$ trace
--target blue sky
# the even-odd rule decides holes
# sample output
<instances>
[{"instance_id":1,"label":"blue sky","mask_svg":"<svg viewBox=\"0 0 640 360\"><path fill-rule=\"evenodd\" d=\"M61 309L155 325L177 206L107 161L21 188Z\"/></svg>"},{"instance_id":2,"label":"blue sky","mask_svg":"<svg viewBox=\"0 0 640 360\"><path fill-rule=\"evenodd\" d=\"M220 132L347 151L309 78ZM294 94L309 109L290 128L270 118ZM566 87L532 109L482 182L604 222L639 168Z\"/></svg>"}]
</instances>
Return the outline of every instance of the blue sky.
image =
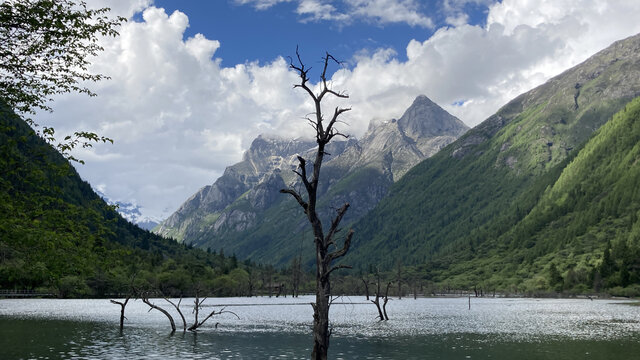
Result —
<instances>
[{"instance_id":1,"label":"blue sky","mask_svg":"<svg viewBox=\"0 0 640 360\"><path fill-rule=\"evenodd\" d=\"M332 89L349 93L350 99L325 104L351 107L340 130L360 138L371 123L400 117L416 96L424 94L470 126L476 126L510 100L584 60L613 42L640 32L640 0L601 1L597 0L348 0L87 0L89 6L113 8L111 13L132 19L120 28L120 37L100 39L105 50L93 59L90 70L112 78L88 86L99 96L91 98L74 93L55 97L52 114L38 114L38 123L55 127L60 135L82 129L113 138L116 142L79 150L74 154L87 162L77 169L84 178L111 199L140 204L143 215L161 219L169 215L201 187L213 183L229 165L238 162L251 143L259 134L299 137L309 136L309 128L302 118L311 111L308 97L292 86L298 78L288 67L287 56L292 56L299 44L305 64L313 66L327 50L346 64L329 70Z\"/></svg>"},{"instance_id":2,"label":"blue sky","mask_svg":"<svg viewBox=\"0 0 640 360\"><path fill-rule=\"evenodd\" d=\"M223 67L251 61L269 62L279 56L294 56L296 44L305 57L318 58L327 51L339 59L348 63L352 62L354 54L363 51L371 53L380 48L392 48L396 51L398 59L402 61L406 60L404 49L412 38L421 41L427 40L438 28L450 26L446 20L454 12L462 12L468 16L468 23L472 25L485 25L489 1L470 2L462 4L459 9L445 9L442 1L416 1L417 11L432 20L433 26L427 26L399 21L383 23L380 19L373 17L359 17L348 21L322 20L313 21L307 20L308 16L296 14L298 2L292 1L279 3L267 8L257 9L254 3L241 4L232 0L197 1L155 0L154 4L165 9L169 14L177 10L186 14L189 18L189 27L185 32L185 37L191 37L198 33L219 40L222 45L217 55L222 61ZM340 12L347 12L348 6L343 3L335 1L330 3Z\"/></svg>"}]
</instances>

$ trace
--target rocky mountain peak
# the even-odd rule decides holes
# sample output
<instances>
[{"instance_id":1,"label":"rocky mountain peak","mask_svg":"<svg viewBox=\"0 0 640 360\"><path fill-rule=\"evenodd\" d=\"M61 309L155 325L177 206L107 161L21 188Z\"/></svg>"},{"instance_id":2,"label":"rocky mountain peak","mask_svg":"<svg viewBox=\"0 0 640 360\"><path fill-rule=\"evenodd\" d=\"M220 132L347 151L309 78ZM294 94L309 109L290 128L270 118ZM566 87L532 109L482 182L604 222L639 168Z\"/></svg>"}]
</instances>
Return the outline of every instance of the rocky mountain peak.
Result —
<instances>
[{"instance_id":1,"label":"rocky mountain peak","mask_svg":"<svg viewBox=\"0 0 640 360\"><path fill-rule=\"evenodd\" d=\"M468 128L463 122L443 109L424 95L419 95L398 121L398 127L409 137L413 139L446 135L461 136Z\"/></svg>"},{"instance_id":2,"label":"rocky mountain peak","mask_svg":"<svg viewBox=\"0 0 640 360\"><path fill-rule=\"evenodd\" d=\"M284 157L296 154L301 153L314 146L314 142L310 140L292 139L286 139L273 135L260 135L255 139L254 139L249 149L244 153L243 160L256 159L264 159L273 156L279 156Z\"/></svg>"},{"instance_id":3,"label":"rocky mountain peak","mask_svg":"<svg viewBox=\"0 0 640 360\"><path fill-rule=\"evenodd\" d=\"M306 164L311 165L317 144L311 139L289 139L271 135L260 135L254 140L241 161L227 168L222 176L213 184L204 188L190 199L157 229L159 233L200 246L209 246L237 251L241 243L286 237L292 234L282 234L279 226L268 225L275 223L295 222L294 227L299 229L300 218L291 215L290 206L281 203L292 200L278 192L287 186L300 186L300 178L293 172L299 165L297 154L310 161ZM409 169L456 139L457 135L467 129L465 125L432 102L425 96L419 96L401 120L373 122L362 139L351 138L332 141L325 149L326 158L323 167L323 180L317 192L324 204L350 202L355 210L347 214L347 221L352 221L365 214L383 197L391 184L402 177ZM239 255L246 256L251 247L244 246ZM333 214L330 210L324 215L328 218ZM259 233L266 236L248 236Z\"/></svg>"}]
</instances>

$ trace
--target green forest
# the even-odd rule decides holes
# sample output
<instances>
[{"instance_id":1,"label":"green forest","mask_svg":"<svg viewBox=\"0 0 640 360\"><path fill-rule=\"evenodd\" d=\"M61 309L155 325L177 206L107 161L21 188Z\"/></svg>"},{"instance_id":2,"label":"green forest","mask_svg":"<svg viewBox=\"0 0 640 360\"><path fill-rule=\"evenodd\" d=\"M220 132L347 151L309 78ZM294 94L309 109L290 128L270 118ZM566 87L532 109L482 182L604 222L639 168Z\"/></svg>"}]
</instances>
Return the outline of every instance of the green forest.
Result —
<instances>
[{"instance_id":1,"label":"green forest","mask_svg":"<svg viewBox=\"0 0 640 360\"><path fill-rule=\"evenodd\" d=\"M194 248L163 238L141 229L122 218L112 206L107 205L77 173L70 163L40 137L4 104L0 102L0 220L0 289L36 290L40 293L64 297L94 297L115 296L129 293L133 287L142 291L157 291L167 296L191 295L197 290L219 296L246 295L255 290L249 288L249 278L263 269L237 261L236 257Z\"/></svg>"},{"instance_id":2,"label":"green forest","mask_svg":"<svg viewBox=\"0 0 640 360\"><path fill-rule=\"evenodd\" d=\"M457 199L433 184L447 182L432 171L432 177L407 177L394 191L409 191L420 188L434 189L432 194L422 197L406 196L417 203L404 202L405 212L395 206L400 223L391 228L413 229L398 242L399 233L378 232L374 238L385 238L381 246L399 254L412 254L411 258L403 257L405 263L422 263L411 268L429 282L453 288L473 288L511 293L541 294L554 293L578 294L600 292L626 296L640 296L640 223L638 217L640 202L638 187L640 180L640 98L636 98L604 125L582 146L570 153L566 159L550 168L543 176L522 178L513 177L507 169L498 169L478 181L472 176L479 162L470 163L460 175L456 183L463 186ZM449 220L459 216L452 208L465 214L464 209L480 204L485 208L456 223L455 229L446 228ZM422 215L437 219L442 223L429 226L416 226L411 223ZM386 221L384 215L374 212L360 225ZM418 206L424 198L447 205L443 207ZM426 248L418 246L425 239L439 239ZM430 214L407 212L417 208L435 212ZM399 258L391 257L386 265L390 268ZM356 259L366 259L368 255L360 250ZM497 192L499 197L488 200L486 194ZM426 161L421 167L433 165ZM442 161L456 161L450 157ZM439 234L432 231L448 231ZM518 192L524 186L526 191Z\"/></svg>"}]
</instances>

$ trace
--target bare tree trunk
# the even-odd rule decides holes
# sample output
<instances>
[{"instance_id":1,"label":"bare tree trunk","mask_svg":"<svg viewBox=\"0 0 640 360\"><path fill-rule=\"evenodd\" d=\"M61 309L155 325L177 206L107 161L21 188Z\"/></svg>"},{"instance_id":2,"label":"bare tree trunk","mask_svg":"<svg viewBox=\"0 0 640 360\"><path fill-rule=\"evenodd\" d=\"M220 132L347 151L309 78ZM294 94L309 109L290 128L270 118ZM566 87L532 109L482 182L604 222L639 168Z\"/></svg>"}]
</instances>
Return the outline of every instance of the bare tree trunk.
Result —
<instances>
[{"instance_id":1,"label":"bare tree trunk","mask_svg":"<svg viewBox=\"0 0 640 360\"><path fill-rule=\"evenodd\" d=\"M290 68L297 72L301 81L293 87L303 89L313 100L315 109L314 118L306 118L316 132L315 136L318 147L315 154L315 158L311 165L312 173L307 175L307 160L298 155L299 167L294 172L298 175L307 194L306 199L293 187L281 190L282 193L290 194L303 209L313 231L316 248L316 302L312 304L314 311L314 345L312 353L312 359L327 359L330 333L329 326L329 314L331 290L330 283L330 273L340 268L350 268L343 265L332 265L333 261L345 255L348 251L353 234L353 230L348 231L340 248L335 240L335 236L340 230L339 225L350 204L345 203L337 212L326 235L316 209L318 184L322 165L325 154L325 146L336 136L348 137L334 128L339 116L350 109L346 108L336 108L331 119L323 119L321 103L325 95L330 94L339 98L348 98L348 96L329 89L326 74L329 61L340 63L328 53L323 57L324 65L321 75L320 94L315 94L308 85L308 70L303 63L296 48L297 65L290 58Z\"/></svg>"},{"instance_id":2,"label":"bare tree trunk","mask_svg":"<svg viewBox=\"0 0 640 360\"><path fill-rule=\"evenodd\" d=\"M127 296L124 302L119 302L114 300L110 300L111 303L116 304L121 306L120 325L120 332L124 331L123 330L123 325L125 318L126 320L125 313L125 308L131 296L129 296L131 295Z\"/></svg>"},{"instance_id":3,"label":"bare tree trunk","mask_svg":"<svg viewBox=\"0 0 640 360\"><path fill-rule=\"evenodd\" d=\"M381 281L380 277L379 270L376 270L376 283L375 300L369 300L376 305L378 312L380 321L388 320L388 317L386 313L386 304L388 301L388 292L391 282L388 281L384 297L381 292ZM384 298L384 303L382 307L380 305L380 298Z\"/></svg>"},{"instance_id":4,"label":"bare tree trunk","mask_svg":"<svg viewBox=\"0 0 640 360\"><path fill-rule=\"evenodd\" d=\"M376 291L375 298L375 300L370 300L372 303L376 305L379 314L378 316L380 320L381 321L385 319L384 315L381 308L379 298L380 300L380 292L378 291Z\"/></svg>"},{"instance_id":5,"label":"bare tree trunk","mask_svg":"<svg viewBox=\"0 0 640 360\"><path fill-rule=\"evenodd\" d=\"M148 305L151 309L155 309L161 312L162 313L169 319L172 331L171 330L171 334L175 333L176 329L176 326L173 318L170 313L169 313L164 309L151 303L147 297L148 296L143 296L142 299L144 303Z\"/></svg>"},{"instance_id":6,"label":"bare tree trunk","mask_svg":"<svg viewBox=\"0 0 640 360\"><path fill-rule=\"evenodd\" d=\"M178 303L176 304L167 298L165 297L164 299L172 305L176 309L180 316L182 320L183 324L183 332L186 331L186 320L180 308L182 297L180 298Z\"/></svg>"},{"instance_id":7,"label":"bare tree trunk","mask_svg":"<svg viewBox=\"0 0 640 360\"><path fill-rule=\"evenodd\" d=\"M384 297L383 308L384 320L389 320L389 318L386 311L386 306L388 302L388 293L391 282L388 282L386 288Z\"/></svg>"},{"instance_id":8,"label":"bare tree trunk","mask_svg":"<svg viewBox=\"0 0 640 360\"><path fill-rule=\"evenodd\" d=\"M363 283L365 288L365 292L366 300L369 301L369 290L368 285L369 285L367 280L369 280L362 277L361 279Z\"/></svg>"},{"instance_id":9,"label":"bare tree trunk","mask_svg":"<svg viewBox=\"0 0 640 360\"><path fill-rule=\"evenodd\" d=\"M193 325L188 328L189 331L195 331L207 321L207 320L216 315L219 315L225 313L230 313L234 315L239 319L239 316L235 313L231 311L226 310L223 308L219 311L212 310L202 321L198 321L199 311L202 307L202 305L206 299L199 300L198 292L196 292L196 297L194 301L194 309L195 319ZM217 323L216 326L217 329Z\"/></svg>"},{"instance_id":10,"label":"bare tree trunk","mask_svg":"<svg viewBox=\"0 0 640 360\"><path fill-rule=\"evenodd\" d=\"M314 345L311 359L327 359L330 337L329 324L330 290L330 285L329 281L321 281L321 283L317 288L315 304L312 304L314 311Z\"/></svg>"}]
</instances>

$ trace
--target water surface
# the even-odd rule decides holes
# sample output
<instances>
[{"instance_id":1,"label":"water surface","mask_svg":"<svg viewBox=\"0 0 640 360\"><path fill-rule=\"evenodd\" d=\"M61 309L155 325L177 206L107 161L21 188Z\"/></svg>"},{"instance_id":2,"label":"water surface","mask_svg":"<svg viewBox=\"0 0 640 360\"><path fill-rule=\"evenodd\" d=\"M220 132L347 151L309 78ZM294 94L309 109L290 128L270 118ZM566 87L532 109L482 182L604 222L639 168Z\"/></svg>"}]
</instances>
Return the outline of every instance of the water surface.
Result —
<instances>
[{"instance_id":1,"label":"water surface","mask_svg":"<svg viewBox=\"0 0 640 360\"><path fill-rule=\"evenodd\" d=\"M528 299L472 298L470 311L467 298L438 298L390 300L388 310L391 320L382 323L376 320L377 309L361 297L337 298L331 309L333 332L329 357L336 359L636 359L640 353L640 307L628 305L626 301L566 299ZM119 307L106 300L72 300L38 299L0 300L0 359L119 359L123 358L204 359L308 359L311 346L312 297L288 298L220 298L207 300L207 310L225 308L236 313L240 318L227 314L214 317L196 333L178 331L171 336L168 318L139 301L131 301L127 307L124 332L119 332ZM193 299L183 299L181 306L188 322L192 322ZM155 303L171 310L169 304L157 298ZM173 310L176 325L181 329L181 319Z\"/></svg>"}]
</instances>

